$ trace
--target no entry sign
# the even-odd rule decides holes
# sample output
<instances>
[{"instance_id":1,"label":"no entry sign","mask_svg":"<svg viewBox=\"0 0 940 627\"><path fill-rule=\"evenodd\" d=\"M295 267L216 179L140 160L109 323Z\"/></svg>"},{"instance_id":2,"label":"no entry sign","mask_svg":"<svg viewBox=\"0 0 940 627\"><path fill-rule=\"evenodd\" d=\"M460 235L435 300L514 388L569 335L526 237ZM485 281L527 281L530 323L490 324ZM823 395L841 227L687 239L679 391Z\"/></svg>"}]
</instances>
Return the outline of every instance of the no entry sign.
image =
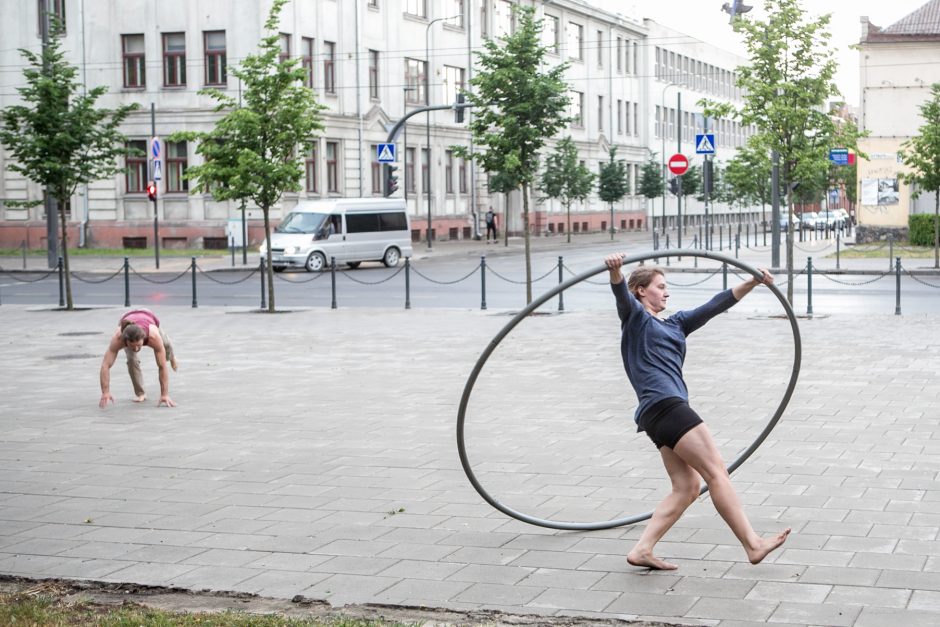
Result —
<instances>
[{"instance_id":1,"label":"no entry sign","mask_svg":"<svg viewBox=\"0 0 940 627\"><path fill-rule=\"evenodd\" d=\"M675 175L682 175L688 170L689 166L688 158L682 154L678 153L671 156L668 161L668 168L671 173Z\"/></svg>"}]
</instances>

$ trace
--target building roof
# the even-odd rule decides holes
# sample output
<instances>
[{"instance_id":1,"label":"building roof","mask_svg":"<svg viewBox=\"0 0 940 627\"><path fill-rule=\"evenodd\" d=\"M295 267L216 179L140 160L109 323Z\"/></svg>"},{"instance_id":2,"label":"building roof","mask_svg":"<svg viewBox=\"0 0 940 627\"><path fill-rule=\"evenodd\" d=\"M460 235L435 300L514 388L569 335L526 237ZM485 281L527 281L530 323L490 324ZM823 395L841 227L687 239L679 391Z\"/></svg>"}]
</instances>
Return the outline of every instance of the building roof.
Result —
<instances>
[{"instance_id":1,"label":"building roof","mask_svg":"<svg viewBox=\"0 0 940 627\"><path fill-rule=\"evenodd\" d=\"M866 17L862 19L867 26L867 32L863 32L862 42L880 42L929 41L940 40L940 0L930 0L919 8L888 27L880 28L868 22Z\"/></svg>"}]
</instances>

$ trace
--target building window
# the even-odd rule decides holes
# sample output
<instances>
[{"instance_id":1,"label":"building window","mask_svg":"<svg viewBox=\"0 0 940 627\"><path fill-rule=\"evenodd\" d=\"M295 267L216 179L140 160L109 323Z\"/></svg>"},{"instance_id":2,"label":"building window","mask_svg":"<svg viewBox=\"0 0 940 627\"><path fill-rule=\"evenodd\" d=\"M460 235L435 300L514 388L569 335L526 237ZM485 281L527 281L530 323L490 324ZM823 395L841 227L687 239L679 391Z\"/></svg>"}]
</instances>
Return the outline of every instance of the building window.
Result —
<instances>
[{"instance_id":1,"label":"building window","mask_svg":"<svg viewBox=\"0 0 940 627\"><path fill-rule=\"evenodd\" d=\"M459 67L445 66L444 71L443 96L442 103L452 103L456 102L458 93L464 91L465 70Z\"/></svg>"},{"instance_id":2,"label":"building window","mask_svg":"<svg viewBox=\"0 0 940 627\"><path fill-rule=\"evenodd\" d=\"M375 50L368 50L369 66L369 92L370 98L377 100L379 99L379 52Z\"/></svg>"},{"instance_id":3,"label":"building window","mask_svg":"<svg viewBox=\"0 0 940 627\"><path fill-rule=\"evenodd\" d=\"M225 31L206 31L204 35L205 57L205 81L207 85L225 85L227 80L226 44Z\"/></svg>"},{"instance_id":4,"label":"building window","mask_svg":"<svg viewBox=\"0 0 940 627\"><path fill-rule=\"evenodd\" d=\"M188 181L184 177L188 162L187 157L187 144L184 140L183 142L167 142L166 171L166 190L168 193L177 192L188 192Z\"/></svg>"},{"instance_id":5,"label":"building window","mask_svg":"<svg viewBox=\"0 0 940 627\"><path fill-rule=\"evenodd\" d=\"M604 96L598 96L597 103L598 125L598 130L603 132L604 128L603 120L604 118Z\"/></svg>"},{"instance_id":6,"label":"building window","mask_svg":"<svg viewBox=\"0 0 940 627\"><path fill-rule=\"evenodd\" d=\"M378 0L368 0L368 6L371 8L378 8Z\"/></svg>"},{"instance_id":7,"label":"building window","mask_svg":"<svg viewBox=\"0 0 940 627\"><path fill-rule=\"evenodd\" d=\"M123 73L123 86L126 88L136 88L145 87L146 82L145 69L145 59L144 34L135 34L133 35L122 35Z\"/></svg>"},{"instance_id":8,"label":"building window","mask_svg":"<svg viewBox=\"0 0 940 627\"><path fill-rule=\"evenodd\" d=\"M383 195L383 184L381 172L382 172L382 165L378 161L378 144L371 144L371 154L373 157L371 163L372 195Z\"/></svg>"},{"instance_id":9,"label":"building window","mask_svg":"<svg viewBox=\"0 0 940 627\"><path fill-rule=\"evenodd\" d=\"M145 187L148 181L147 140L132 140L127 143L126 169L125 176L126 193L142 193L146 191Z\"/></svg>"},{"instance_id":10,"label":"building window","mask_svg":"<svg viewBox=\"0 0 940 627\"><path fill-rule=\"evenodd\" d=\"M43 30L43 19L44 11L49 11L50 19L50 34L52 27L52 17L58 20L62 35L66 35L66 25L65 0L52 0L50 3L49 0L37 0L38 9L37 13L38 17L38 28L37 33L41 38Z\"/></svg>"},{"instance_id":11,"label":"building window","mask_svg":"<svg viewBox=\"0 0 940 627\"><path fill-rule=\"evenodd\" d=\"M623 132L623 102L620 98L617 101L617 134L622 136ZM628 108L629 110L629 103Z\"/></svg>"},{"instance_id":12,"label":"building window","mask_svg":"<svg viewBox=\"0 0 940 627\"><path fill-rule=\"evenodd\" d=\"M454 194L453 175L453 163L454 159L452 150L447 150L445 153L445 192L448 194Z\"/></svg>"},{"instance_id":13,"label":"building window","mask_svg":"<svg viewBox=\"0 0 940 627\"><path fill-rule=\"evenodd\" d=\"M421 166L422 188L422 193L430 193L430 179L429 174L430 152L428 148L421 148Z\"/></svg>"},{"instance_id":14,"label":"building window","mask_svg":"<svg viewBox=\"0 0 940 627\"><path fill-rule=\"evenodd\" d=\"M314 86L314 67L313 63L314 51L314 39L303 36L301 46L302 67L305 73L304 83L307 87L312 89Z\"/></svg>"},{"instance_id":15,"label":"building window","mask_svg":"<svg viewBox=\"0 0 940 627\"><path fill-rule=\"evenodd\" d=\"M542 45L548 49L548 51L554 54L558 54L559 50L559 17L548 14L545 14L542 23Z\"/></svg>"},{"instance_id":16,"label":"building window","mask_svg":"<svg viewBox=\"0 0 940 627\"><path fill-rule=\"evenodd\" d=\"M280 47L279 62L282 63L290 59L291 34L279 33L279 39Z\"/></svg>"},{"instance_id":17,"label":"building window","mask_svg":"<svg viewBox=\"0 0 940 627\"><path fill-rule=\"evenodd\" d=\"M410 146L406 151L405 186L407 192L411 193L415 193L416 189L415 182L415 167L416 149Z\"/></svg>"},{"instance_id":18,"label":"building window","mask_svg":"<svg viewBox=\"0 0 940 627\"><path fill-rule=\"evenodd\" d=\"M616 42L616 69L619 75L623 73L623 59L624 49L623 45L624 43L623 38L618 36Z\"/></svg>"},{"instance_id":19,"label":"building window","mask_svg":"<svg viewBox=\"0 0 940 627\"><path fill-rule=\"evenodd\" d=\"M318 178L318 146L317 142L312 142L306 156L305 164L306 180L306 192L319 193Z\"/></svg>"},{"instance_id":20,"label":"building window","mask_svg":"<svg viewBox=\"0 0 940 627\"><path fill-rule=\"evenodd\" d=\"M464 0L450 0L450 6L449 11L444 15L456 16L451 19L447 20L446 24L456 28L464 28Z\"/></svg>"},{"instance_id":21,"label":"building window","mask_svg":"<svg viewBox=\"0 0 940 627\"><path fill-rule=\"evenodd\" d=\"M638 103L633 103L633 135L638 136L639 134L638 120L639 116L638 113Z\"/></svg>"},{"instance_id":22,"label":"building window","mask_svg":"<svg viewBox=\"0 0 940 627\"><path fill-rule=\"evenodd\" d=\"M583 60L583 26L569 21L567 32L567 50L569 59Z\"/></svg>"},{"instance_id":23,"label":"building window","mask_svg":"<svg viewBox=\"0 0 940 627\"><path fill-rule=\"evenodd\" d=\"M597 39L597 68L603 68L604 46L605 42L604 39L604 35L603 31L596 31Z\"/></svg>"},{"instance_id":24,"label":"building window","mask_svg":"<svg viewBox=\"0 0 940 627\"><path fill-rule=\"evenodd\" d=\"M326 157L327 179L327 191L330 193L339 193L339 173L338 168L339 146L339 142L326 142Z\"/></svg>"},{"instance_id":25,"label":"building window","mask_svg":"<svg viewBox=\"0 0 940 627\"><path fill-rule=\"evenodd\" d=\"M582 127L584 124L583 116L584 98L584 92L572 91L569 103L569 112L568 114L571 119L571 123L573 126Z\"/></svg>"},{"instance_id":26,"label":"building window","mask_svg":"<svg viewBox=\"0 0 940 627\"><path fill-rule=\"evenodd\" d=\"M458 189L461 194L467 194L467 159L461 159L459 164L458 173Z\"/></svg>"},{"instance_id":27,"label":"building window","mask_svg":"<svg viewBox=\"0 0 940 627\"><path fill-rule=\"evenodd\" d=\"M335 93L335 76L334 72L335 64L335 43L326 41L324 43L324 91L328 93Z\"/></svg>"},{"instance_id":28,"label":"building window","mask_svg":"<svg viewBox=\"0 0 940 627\"><path fill-rule=\"evenodd\" d=\"M427 17L427 0L405 0L405 12L408 14L420 17Z\"/></svg>"},{"instance_id":29,"label":"building window","mask_svg":"<svg viewBox=\"0 0 940 627\"><path fill-rule=\"evenodd\" d=\"M186 86L186 70L185 37L185 33L164 33L163 38L164 74L164 86L171 87Z\"/></svg>"},{"instance_id":30,"label":"building window","mask_svg":"<svg viewBox=\"0 0 940 627\"><path fill-rule=\"evenodd\" d=\"M426 103L425 85L425 81L427 62L415 59L405 58L405 86L410 89L406 91L408 103Z\"/></svg>"},{"instance_id":31,"label":"building window","mask_svg":"<svg viewBox=\"0 0 940 627\"><path fill-rule=\"evenodd\" d=\"M496 0L494 8L494 36L501 37L511 35L513 31L513 25L512 2L508 0Z\"/></svg>"}]
</instances>

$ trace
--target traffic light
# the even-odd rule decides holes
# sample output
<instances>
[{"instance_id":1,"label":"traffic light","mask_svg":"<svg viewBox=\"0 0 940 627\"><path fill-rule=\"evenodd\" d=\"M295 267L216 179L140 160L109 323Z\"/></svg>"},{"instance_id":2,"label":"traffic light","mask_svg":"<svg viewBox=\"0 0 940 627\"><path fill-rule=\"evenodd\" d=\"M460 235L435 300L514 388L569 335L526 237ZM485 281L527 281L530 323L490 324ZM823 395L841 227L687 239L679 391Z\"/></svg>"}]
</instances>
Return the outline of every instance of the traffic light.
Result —
<instances>
[{"instance_id":1,"label":"traffic light","mask_svg":"<svg viewBox=\"0 0 940 627\"><path fill-rule=\"evenodd\" d=\"M461 92L457 94L456 98L455 117L455 122L460 123L464 122L464 113L465 109L462 105L464 104L466 99L465 94Z\"/></svg>"},{"instance_id":2,"label":"traffic light","mask_svg":"<svg viewBox=\"0 0 940 627\"><path fill-rule=\"evenodd\" d=\"M714 181L713 162L709 159L705 159L703 171L704 185L705 191L710 194L714 192Z\"/></svg>"},{"instance_id":3,"label":"traffic light","mask_svg":"<svg viewBox=\"0 0 940 627\"><path fill-rule=\"evenodd\" d=\"M157 197L157 186L154 181L150 181L147 185L147 192L149 200L156 201Z\"/></svg>"},{"instance_id":4,"label":"traffic light","mask_svg":"<svg viewBox=\"0 0 940 627\"><path fill-rule=\"evenodd\" d=\"M384 180L385 184L384 196L388 197L395 193L398 189L398 176L394 173L398 170L398 166L390 164L384 164L385 174Z\"/></svg>"},{"instance_id":5,"label":"traffic light","mask_svg":"<svg viewBox=\"0 0 940 627\"><path fill-rule=\"evenodd\" d=\"M669 187L672 194L677 195L679 194L679 186L680 182L678 177L675 177L669 180Z\"/></svg>"},{"instance_id":6,"label":"traffic light","mask_svg":"<svg viewBox=\"0 0 940 627\"><path fill-rule=\"evenodd\" d=\"M750 5L745 5L742 0L733 0L729 3L725 2L722 7L722 11L729 13L730 17L729 22L733 22L736 17L744 13L751 11L753 7Z\"/></svg>"}]
</instances>

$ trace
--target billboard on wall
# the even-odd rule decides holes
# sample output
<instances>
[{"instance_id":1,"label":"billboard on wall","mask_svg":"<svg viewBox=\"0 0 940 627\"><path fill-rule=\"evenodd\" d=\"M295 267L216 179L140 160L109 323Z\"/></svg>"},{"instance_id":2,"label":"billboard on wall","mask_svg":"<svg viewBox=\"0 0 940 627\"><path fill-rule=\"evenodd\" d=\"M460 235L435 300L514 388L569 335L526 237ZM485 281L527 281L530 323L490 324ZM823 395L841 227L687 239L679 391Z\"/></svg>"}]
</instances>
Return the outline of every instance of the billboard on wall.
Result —
<instances>
[{"instance_id":1,"label":"billboard on wall","mask_svg":"<svg viewBox=\"0 0 940 627\"><path fill-rule=\"evenodd\" d=\"M899 202L899 189L898 178L862 179L861 186L861 205L897 205Z\"/></svg>"}]
</instances>

